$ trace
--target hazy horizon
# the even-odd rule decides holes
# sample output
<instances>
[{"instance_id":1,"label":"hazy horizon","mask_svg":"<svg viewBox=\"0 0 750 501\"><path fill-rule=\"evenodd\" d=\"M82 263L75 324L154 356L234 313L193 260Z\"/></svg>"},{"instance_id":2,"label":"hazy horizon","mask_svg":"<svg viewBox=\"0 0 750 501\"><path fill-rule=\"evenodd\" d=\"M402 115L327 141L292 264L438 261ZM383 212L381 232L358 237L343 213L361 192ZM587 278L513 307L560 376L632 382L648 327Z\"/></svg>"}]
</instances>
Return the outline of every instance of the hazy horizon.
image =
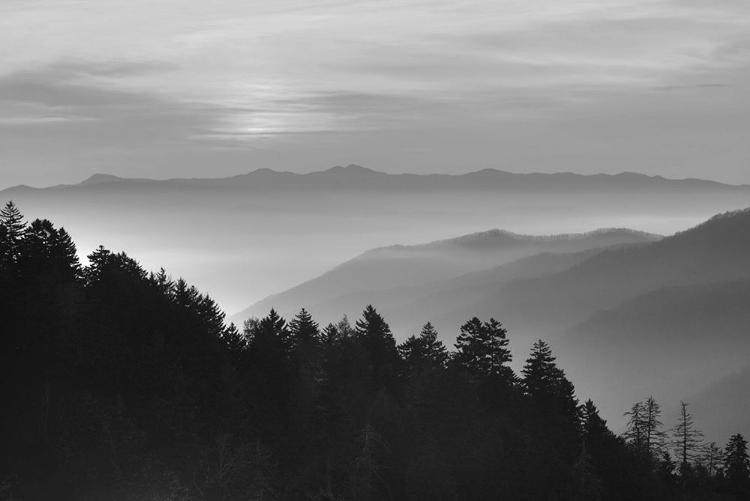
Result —
<instances>
[{"instance_id":1,"label":"hazy horizon","mask_svg":"<svg viewBox=\"0 0 750 501\"><path fill-rule=\"evenodd\" d=\"M427 176L436 174L440 175L459 176L487 170L494 170L514 174L571 174L585 176L602 175L615 176L625 174L634 174L652 177L663 177L669 180L698 180L715 182L732 186L750 186L750 182L742 182L736 183L722 181L711 177L677 176L662 176L658 174L650 174L633 170L627 170L616 172L595 172L583 173L571 171L517 171L490 167L462 172L420 172L406 171L394 172L376 169L363 165L350 163L333 165L317 170L302 171L292 170L287 170L280 168L273 169L265 167L260 167L227 175L212 175L208 172L205 176L183 177L172 177L158 176L138 177L110 172L95 172L83 178L72 178L64 182L53 184L42 184L34 185L27 183L21 183L7 186L0 184L0 192L12 188L23 186L39 189L43 189L58 186L70 186L83 183L96 176L104 175L124 179L131 179L160 181L183 180L206 180L225 179L249 174L266 169L279 173L309 174L323 172L342 167L355 166L381 173L396 175L400 174Z\"/></svg>"}]
</instances>

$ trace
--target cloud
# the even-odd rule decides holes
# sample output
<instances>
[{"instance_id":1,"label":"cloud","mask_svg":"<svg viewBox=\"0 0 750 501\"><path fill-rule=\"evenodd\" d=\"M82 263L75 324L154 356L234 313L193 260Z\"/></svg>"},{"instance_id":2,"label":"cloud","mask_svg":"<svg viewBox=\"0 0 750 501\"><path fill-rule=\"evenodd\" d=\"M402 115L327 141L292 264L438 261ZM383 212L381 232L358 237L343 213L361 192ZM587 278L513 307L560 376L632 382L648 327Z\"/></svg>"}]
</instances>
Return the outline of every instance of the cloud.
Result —
<instances>
[{"instance_id":1,"label":"cloud","mask_svg":"<svg viewBox=\"0 0 750 501\"><path fill-rule=\"evenodd\" d=\"M107 163L117 156L165 166L176 150L216 165L227 156L205 156L219 151L237 153L233 165L242 165L241 154L258 152L263 162L330 157L320 152L329 147L352 155L351 136L395 163L402 152L430 152L429 136L438 150L450 138L488 137L486 148L465 147L476 165L493 165L492 137L508 137L510 129L551 131L562 123L585 136L601 126L595 119L616 120L623 115L647 116L657 103L670 95L667 113L676 118L682 109L701 114L713 101L742 100L740 76L750 65L750 3L743 0L465 0L364 0L309 2L299 0L187 2L180 0L6 0L0 3L0 125L6 138L43 141L44 147L69 152L54 157L71 165L85 155L90 163ZM511 141L504 151L521 167L539 142ZM613 140L596 148L611 148L612 158L621 154L622 142ZM12 145L16 160L24 158L22 150ZM338 157L335 162L346 164L360 160Z\"/></svg>"}]
</instances>

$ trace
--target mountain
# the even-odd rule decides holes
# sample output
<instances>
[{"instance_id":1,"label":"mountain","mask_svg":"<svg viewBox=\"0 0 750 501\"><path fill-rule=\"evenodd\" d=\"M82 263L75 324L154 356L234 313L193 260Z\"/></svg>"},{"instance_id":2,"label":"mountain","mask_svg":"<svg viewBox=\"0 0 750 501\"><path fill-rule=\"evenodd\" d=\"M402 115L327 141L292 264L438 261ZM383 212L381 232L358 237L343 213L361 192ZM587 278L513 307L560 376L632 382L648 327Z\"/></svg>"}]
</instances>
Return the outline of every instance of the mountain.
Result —
<instances>
[{"instance_id":1,"label":"mountain","mask_svg":"<svg viewBox=\"0 0 750 501\"><path fill-rule=\"evenodd\" d=\"M452 320L453 326L461 318L470 318L475 315L501 317L522 336L553 336L561 334L574 325L583 321L597 311L612 308L641 294L667 286L677 286L750 278L750 209L719 215L696 227L644 246L606 250L563 272L534 279L514 282L489 291L483 298L464 308L439 314L435 321Z\"/></svg>"},{"instance_id":2,"label":"mountain","mask_svg":"<svg viewBox=\"0 0 750 501\"><path fill-rule=\"evenodd\" d=\"M750 350L750 307L750 279L675 287L666 287L641 295L614 308L598 312L582 323L570 329L556 344L558 357L577 384L579 391L620 415L634 403L651 395L674 404L679 400L693 402L695 391L710 383L721 379L747 364L747 354ZM715 432L721 434L718 424L714 423Z\"/></svg>"},{"instance_id":3,"label":"mountain","mask_svg":"<svg viewBox=\"0 0 750 501\"><path fill-rule=\"evenodd\" d=\"M345 276L348 272L377 277L379 269L385 282L414 265L409 259L458 247L464 254L494 247L481 245L484 238L503 240L509 236L492 232L419 246L382 249L364 255L310 282L258 304L257 315L265 314L272 305L293 312L304 305L323 322L346 313L355 318L367 303L376 304L399 338L416 333L423 322L433 321L445 342L452 344L461 324L473 316L498 318L508 329L517 368L522 364L531 342L542 337L549 342L559 361L574 382L581 398L593 398L616 429L625 424L622 415L632 404L653 394L665 407L690 398L699 389L716 382L747 365L747 354L750 350L750 240L750 209L720 214L688 230L657 240L650 236L639 243L614 246L575 253L541 253L488 269L417 285L331 295L336 283L351 286ZM707 417L706 429L718 430L712 439L719 441L727 427ZM394 260L365 261L384 253ZM318 284L324 292L319 297L314 294ZM586 240L560 240L568 245ZM289 304L307 298L310 303ZM546 245L557 240L541 239ZM361 268L363 260L371 266Z\"/></svg>"},{"instance_id":4,"label":"mountain","mask_svg":"<svg viewBox=\"0 0 750 501\"><path fill-rule=\"evenodd\" d=\"M59 224L79 237L82 258L100 244L115 250L128 249L145 268L157 270L166 263L174 275L201 285L228 311L236 312L269 296L313 279L370 249L397 244L413 245L496 228L524 234L574 234L601 227L627 227L658 234L670 234L688 228L719 212L750 206L750 188L696 180L672 180L629 173L617 175L517 174L490 169L462 175L388 174L350 165L306 174L259 169L247 174L219 179L181 179L163 180L131 179L109 175L96 175L76 185L45 188L18 187L1 192L6 201L12 199L29 219L54 215ZM410 276L421 274L425 277L397 283L401 285L416 284L428 279L449 278L480 267L461 268L433 277L428 275L442 263L432 259L425 274L417 268L407 270ZM506 261L481 261L487 269ZM330 300L329 294L318 300Z\"/></svg>"},{"instance_id":5,"label":"mountain","mask_svg":"<svg viewBox=\"0 0 750 501\"><path fill-rule=\"evenodd\" d=\"M358 307L371 303L385 309L392 302L387 299L398 297L404 302L418 298L421 294L451 287L465 287L483 277L501 275L507 270L484 271L477 277L467 277L463 280L449 281L438 286L434 283L497 266L541 253L555 254L572 253L611 246L657 241L660 236L624 229L603 229L587 233L544 236L521 235L506 231L495 229L422 245L382 247L368 251L316 278L282 293L269 297L240 312L234 319L240 321L251 316L263 316L272 308L290 317L304 306L324 321L333 321L344 313L356 313L348 309L353 301L360 301ZM331 306L319 305L326 302ZM425 288L415 287L427 284Z\"/></svg>"},{"instance_id":6,"label":"mountain","mask_svg":"<svg viewBox=\"0 0 750 501\"><path fill-rule=\"evenodd\" d=\"M750 364L732 372L720 380L687 397L684 401L689 403L689 410L694 415L696 428L703 431L707 438L721 445L725 443L730 436L736 433L741 433L746 437L750 435L750 374ZM673 410L672 415L677 414Z\"/></svg>"},{"instance_id":7,"label":"mountain","mask_svg":"<svg viewBox=\"0 0 750 501\"><path fill-rule=\"evenodd\" d=\"M195 179L179 178L164 180L156 180L124 178L108 174L95 174L79 184L56 186L48 189L91 190L93 186L99 189L133 189L134 185L148 184L150 188L167 190L176 189L218 189L258 192L281 191L339 191L344 190L367 191L449 191L453 190L517 192L639 192L750 192L750 185L737 186L696 179L671 179L628 172L613 175L607 174L586 175L571 173L515 173L494 169L486 169L465 174L388 174L356 165L346 167L338 166L326 170L302 174L261 168L245 174L222 178ZM0 193L12 194L14 187Z\"/></svg>"}]
</instances>

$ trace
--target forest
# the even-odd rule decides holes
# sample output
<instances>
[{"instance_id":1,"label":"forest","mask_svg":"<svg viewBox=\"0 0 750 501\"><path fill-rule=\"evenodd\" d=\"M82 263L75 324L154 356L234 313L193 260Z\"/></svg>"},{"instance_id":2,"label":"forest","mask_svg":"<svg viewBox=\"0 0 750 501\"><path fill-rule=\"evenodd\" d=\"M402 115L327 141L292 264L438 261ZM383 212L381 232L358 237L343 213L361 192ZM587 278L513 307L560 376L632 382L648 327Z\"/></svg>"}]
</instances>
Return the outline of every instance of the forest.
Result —
<instances>
[{"instance_id":1,"label":"forest","mask_svg":"<svg viewBox=\"0 0 750 501\"><path fill-rule=\"evenodd\" d=\"M750 464L745 437L737 433L721 446L705 440L686 402L676 423L662 423L660 405L651 396L630 406L627 430L619 435L610 430L591 400L581 401L544 339L535 344L518 374L510 366L509 335L499 319L466 319L452 348L444 345L430 322L398 344L386 320L369 304L357 320L319 325L305 309L287 321L272 309L264 318L249 318L242 326L228 325L216 301L182 279L174 279L163 269L150 273L129 255L99 247L88 255L88 264L81 264L72 236L46 219L27 222L18 207L9 201L0 212L0 388L0 500L416 500L750 500Z\"/></svg>"}]
</instances>

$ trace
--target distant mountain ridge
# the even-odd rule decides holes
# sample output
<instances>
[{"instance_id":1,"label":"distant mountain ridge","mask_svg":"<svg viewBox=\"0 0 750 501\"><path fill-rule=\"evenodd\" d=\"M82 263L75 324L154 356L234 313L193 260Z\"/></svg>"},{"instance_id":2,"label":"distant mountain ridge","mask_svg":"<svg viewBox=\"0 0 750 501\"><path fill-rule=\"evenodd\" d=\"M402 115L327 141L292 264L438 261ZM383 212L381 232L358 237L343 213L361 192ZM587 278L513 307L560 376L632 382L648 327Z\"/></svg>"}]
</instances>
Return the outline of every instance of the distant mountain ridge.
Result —
<instances>
[{"instance_id":1,"label":"distant mountain ridge","mask_svg":"<svg viewBox=\"0 0 750 501\"><path fill-rule=\"evenodd\" d=\"M542 236L524 235L497 229L465 235L459 237L410 246L398 245L371 249L317 277L284 292L270 296L237 314L233 319L239 321L244 317L264 315L272 307L289 316L303 307L314 310L315 304L348 294L413 286L456 277L469 273L491 268L520 259L543 253L553 254L578 252L619 245L648 243L659 240L662 236L619 228L597 230L585 233Z\"/></svg>"},{"instance_id":2,"label":"distant mountain ridge","mask_svg":"<svg viewBox=\"0 0 750 501\"><path fill-rule=\"evenodd\" d=\"M559 192L585 190L622 191L634 190L643 191L683 191L750 190L750 185L731 185L708 180L694 179L673 179L630 172L615 174L537 173L516 173L494 169L485 169L464 174L390 174L351 164L345 167L338 166L325 170L302 174L261 168L248 173L224 178L177 178L162 180L128 178L107 174L95 174L78 184L53 186L49 188L33 188L37 190L60 189L126 189L130 187L148 185L153 188L208 188L256 191L254 190L348 190L438 191L451 189L489 191L526 191ZM13 187L3 191L13 190L21 187Z\"/></svg>"}]
</instances>

